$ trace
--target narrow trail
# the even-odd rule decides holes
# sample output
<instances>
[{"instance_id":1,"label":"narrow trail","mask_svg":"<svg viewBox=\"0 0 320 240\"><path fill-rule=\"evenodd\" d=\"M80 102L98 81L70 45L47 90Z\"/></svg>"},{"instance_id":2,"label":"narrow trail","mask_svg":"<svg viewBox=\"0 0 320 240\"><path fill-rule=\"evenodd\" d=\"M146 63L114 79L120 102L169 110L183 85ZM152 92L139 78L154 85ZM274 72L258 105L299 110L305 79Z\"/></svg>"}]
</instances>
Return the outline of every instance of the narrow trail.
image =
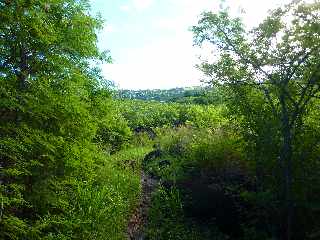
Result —
<instances>
[{"instance_id":1,"label":"narrow trail","mask_svg":"<svg viewBox=\"0 0 320 240\"><path fill-rule=\"evenodd\" d=\"M141 174L141 178L142 192L140 202L137 207L135 211L132 215L129 221L127 231L128 240L143 240L145 239L144 232L144 227L145 227L147 223L148 211L151 205L151 201L152 193L154 192L158 185L158 181L149 175L142 171Z\"/></svg>"}]
</instances>

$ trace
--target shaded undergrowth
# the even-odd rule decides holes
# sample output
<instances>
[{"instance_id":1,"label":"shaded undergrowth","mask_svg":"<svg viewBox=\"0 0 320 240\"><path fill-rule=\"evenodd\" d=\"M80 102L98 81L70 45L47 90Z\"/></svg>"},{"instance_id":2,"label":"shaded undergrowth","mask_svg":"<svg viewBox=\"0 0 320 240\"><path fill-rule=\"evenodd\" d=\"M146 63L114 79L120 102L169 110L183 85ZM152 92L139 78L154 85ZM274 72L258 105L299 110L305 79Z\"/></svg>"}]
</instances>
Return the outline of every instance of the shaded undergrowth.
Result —
<instances>
[{"instance_id":1,"label":"shaded undergrowth","mask_svg":"<svg viewBox=\"0 0 320 240\"><path fill-rule=\"evenodd\" d=\"M151 175L160 180L161 186L154 195L148 223L146 230L148 239L197 239L201 240L212 239L260 239L249 233L250 224L246 213L253 208L242 196L246 192L255 190L255 182L252 176L249 163L246 161L241 138L232 132L228 133L219 130L211 131L183 127L175 130L167 130L160 135L155 150L145 158L145 169ZM267 239L257 231L253 232L261 239Z\"/></svg>"}]
</instances>

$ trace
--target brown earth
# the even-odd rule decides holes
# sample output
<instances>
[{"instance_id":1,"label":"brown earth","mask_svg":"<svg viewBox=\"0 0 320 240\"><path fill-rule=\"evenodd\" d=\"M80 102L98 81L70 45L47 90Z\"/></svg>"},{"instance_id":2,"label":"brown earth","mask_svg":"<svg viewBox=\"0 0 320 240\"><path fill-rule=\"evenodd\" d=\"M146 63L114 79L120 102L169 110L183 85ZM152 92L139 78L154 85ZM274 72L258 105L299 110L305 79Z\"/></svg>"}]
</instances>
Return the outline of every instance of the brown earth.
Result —
<instances>
[{"instance_id":1,"label":"brown earth","mask_svg":"<svg viewBox=\"0 0 320 240\"><path fill-rule=\"evenodd\" d=\"M145 239L144 232L144 227L146 226L147 222L148 211L150 207L151 203L151 197L153 192L154 192L158 185L158 181L142 171L141 176L141 178L142 192L140 201L137 207L131 217L129 221L127 231L127 235L129 240L143 240Z\"/></svg>"}]
</instances>

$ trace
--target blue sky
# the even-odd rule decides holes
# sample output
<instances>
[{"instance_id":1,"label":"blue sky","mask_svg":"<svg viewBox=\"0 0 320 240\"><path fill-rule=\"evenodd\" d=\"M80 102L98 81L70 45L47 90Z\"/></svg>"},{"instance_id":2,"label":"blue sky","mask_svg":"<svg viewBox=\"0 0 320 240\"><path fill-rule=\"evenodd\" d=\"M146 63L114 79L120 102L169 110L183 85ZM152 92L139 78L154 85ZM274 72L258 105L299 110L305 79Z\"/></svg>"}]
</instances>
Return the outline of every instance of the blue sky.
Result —
<instances>
[{"instance_id":1,"label":"blue sky","mask_svg":"<svg viewBox=\"0 0 320 240\"><path fill-rule=\"evenodd\" d=\"M207 10L217 11L219 8L220 0L90 0L93 13L99 12L106 21L104 29L99 33L99 46L102 50L109 49L114 60L114 64L108 64L102 65L102 70L105 77L115 82L120 88L129 89L146 89L183 87L201 85L200 80L204 76L193 66L199 61L198 56L201 51L192 45L192 34L188 29L196 23L199 15L202 11ZM245 10L244 21L249 27L256 25L266 16L268 9L273 8L288 0L226 0L226 4L230 7L234 14L238 13L240 8Z\"/></svg>"}]
</instances>

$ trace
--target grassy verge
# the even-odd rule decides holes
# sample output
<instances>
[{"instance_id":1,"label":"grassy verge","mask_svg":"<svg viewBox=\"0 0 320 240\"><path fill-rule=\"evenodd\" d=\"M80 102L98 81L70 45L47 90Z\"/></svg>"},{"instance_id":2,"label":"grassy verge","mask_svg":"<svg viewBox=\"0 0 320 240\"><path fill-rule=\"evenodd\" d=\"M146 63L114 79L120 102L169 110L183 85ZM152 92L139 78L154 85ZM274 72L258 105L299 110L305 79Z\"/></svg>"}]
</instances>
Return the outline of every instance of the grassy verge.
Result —
<instances>
[{"instance_id":1,"label":"grassy verge","mask_svg":"<svg viewBox=\"0 0 320 240\"><path fill-rule=\"evenodd\" d=\"M74 191L74 208L70 210L64 220L65 226L72 226L72 229L79 229L78 234L73 235L71 239L121 240L126 239L126 233L128 221L131 214L139 200L141 191L140 176L141 162L146 153L151 149L147 147L133 147L117 152L116 154L105 157L104 161L97 173L96 179L90 183L85 182L77 187L76 191ZM63 235L55 234L51 236L46 239L70 239L65 238L67 230L66 228ZM51 227L54 219L48 218ZM45 218L41 227L45 227ZM61 225L56 227L61 229ZM61 224L61 218L58 223Z\"/></svg>"}]
</instances>

